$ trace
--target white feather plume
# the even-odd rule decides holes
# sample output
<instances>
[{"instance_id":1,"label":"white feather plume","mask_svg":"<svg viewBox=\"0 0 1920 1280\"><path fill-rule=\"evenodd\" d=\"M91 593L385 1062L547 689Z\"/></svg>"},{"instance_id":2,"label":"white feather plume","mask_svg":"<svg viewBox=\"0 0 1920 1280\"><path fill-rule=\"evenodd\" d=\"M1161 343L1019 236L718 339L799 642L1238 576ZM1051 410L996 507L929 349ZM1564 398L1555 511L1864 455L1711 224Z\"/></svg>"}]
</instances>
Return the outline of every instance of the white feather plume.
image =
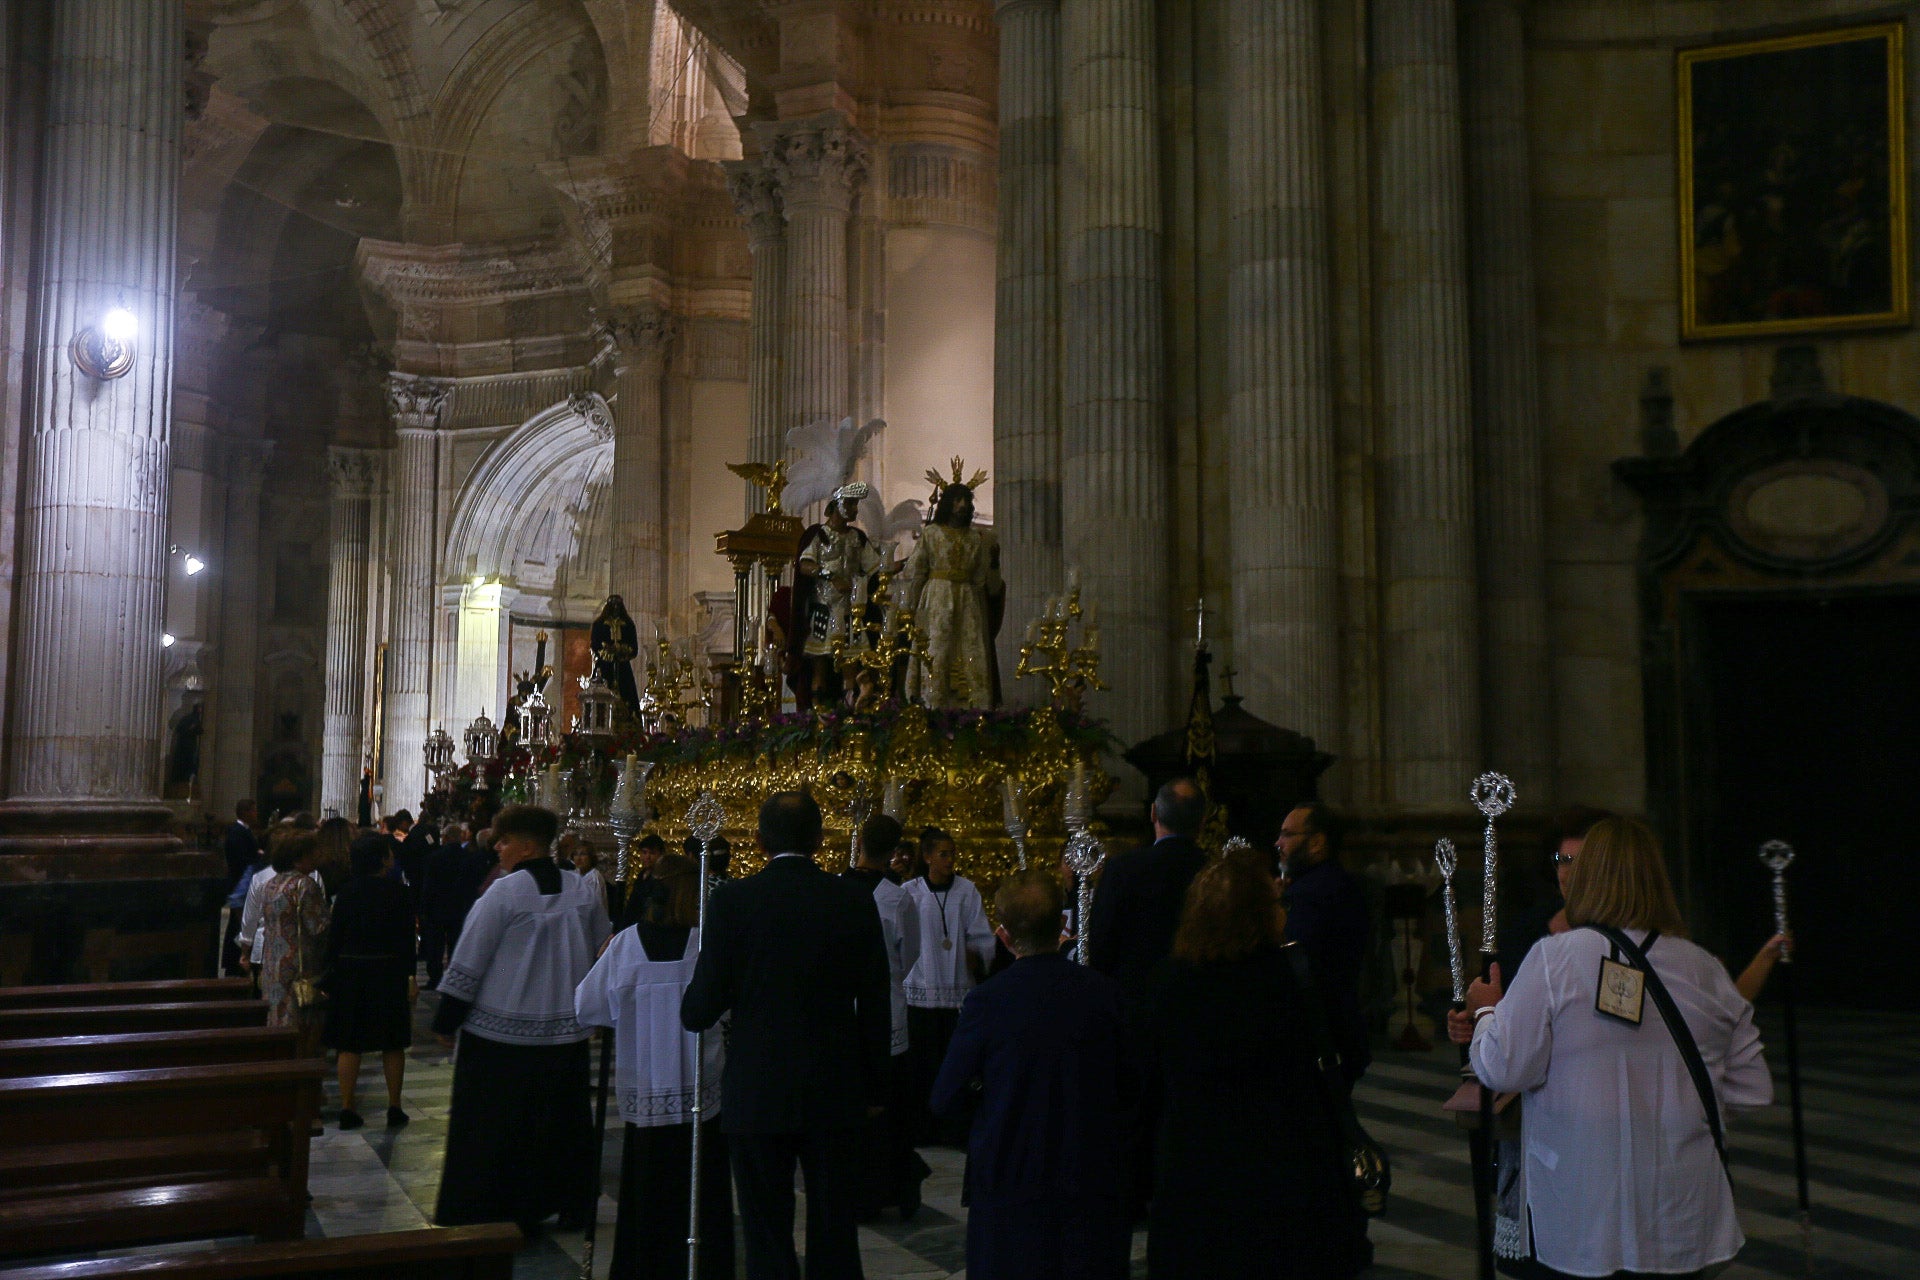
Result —
<instances>
[{"instance_id":1,"label":"white feather plume","mask_svg":"<svg viewBox=\"0 0 1920 1280\"><path fill-rule=\"evenodd\" d=\"M857 429L849 416L836 423L824 418L788 430L785 441L788 470L783 505L789 511L802 512L828 498L851 478L854 469L865 453L873 436L885 426L884 420L876 418Z\"/></svg>"}]
</instances>

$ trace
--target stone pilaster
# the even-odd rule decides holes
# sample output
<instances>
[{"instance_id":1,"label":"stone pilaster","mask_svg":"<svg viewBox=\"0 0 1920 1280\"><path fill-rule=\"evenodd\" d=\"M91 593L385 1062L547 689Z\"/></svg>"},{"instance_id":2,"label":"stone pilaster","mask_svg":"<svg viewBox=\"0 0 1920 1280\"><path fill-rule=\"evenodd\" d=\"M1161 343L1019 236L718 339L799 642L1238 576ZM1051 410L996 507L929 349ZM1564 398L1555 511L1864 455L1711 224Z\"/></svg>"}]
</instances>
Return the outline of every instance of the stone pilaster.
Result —
<instances>
[{"instance_id":1,"label":"stone pilaster","mask_svg":"<svg viewBox=\"0 0 1920 1280\"><path fill-rule=\"evenodd\" d=\"M1243 692L1254 712L1334 747L1341 721L1335 457L1319 7L1313 0L1232 0L1227 18L1229 82L1227 177L1229 209L1228 340L1233 649Z\"/></svg>"},{"instance_id":2,"label":"stone pilaster","mask_svg":"<svg viewBox=\"0 0 1920 1280\"><path fill-rule=\"evenodd\" d=\"M161 643L170 471L169 442L184 38L180 5L115 4L105 0L52 0L48 20L38 303L29 356L32 372L21 483L8 794L39 812L36 821L72 832L149 830L166 849L165 810L157 805L162 673ZM121 377L102 381L79 371L69 344L117 305L133 313L137 324L130 369Z\"/></svg>"},{"instance_id":3,"label":"stone pilaster","mask_svg":"<svg viewBox=\"0 0 1920 1280\"><path fill-rule=\"evenodd\" d=\"M667 358L678 329L678 318L654 306L638 306L607 314L602 327L615 346L618 391L614 406L614 455L610 496L614 520L610 577L612 593L621 595L644 636L653 622L667 623L663 387Z\"/></svg>"},{"instance_id":4,"label":"stone pilaster","mask_svg":"<svg viewBox=\"0 0 1920 1280\"><path fill-rule=\"evenodd\" d=\"M784 426L784 327L786 280L786 223L781 204L778 177L764 158L725 163L729 189L746 227L752 261L748 375L749 395L749 460L771 462L780 455ZM764 509L763 490L747 485L750 512Z\"/></svg>"},{"instance_id":5,"label":"stone pilaster","mask_svg":"<svg viewBox=\"0 0 1920 1280\"><path fill-rule=\"evenodd\" d=\"M1459 805L1482 762L1465 222L1460 102L1454 0L1379 0L1373 11L1375 162L1374 187L1378 429L1378 520L1383 598L1382 623L1383 726L1388 799L1411 806Z\"/></svg>"},{"instance_id":6,"label":"stone pilaster","mask_svg":"<svg viewBox=\"0 0 1920 1280\"><path fill-rule=\"evenodd\" d=\"M449 391L445 383L394 373L388 383L389 406L395 425L397 443L389 472L393 578L383 717L384 810L389 813L405 808L417 811L425 794L426 780L422 751L429 726L434 621L440 604L435 568L435 511L438 488L436 436Z\"/></svg>"},{"instance_id":7,"label":"stone pilaster","mask_svg":"<svg viewBox=\"0 0 1920 1280\"><path fill-rule=\"evenodd\" d=\"M1059 154L1059 0L1002 0L997 7L1000 26L1000 125L994 403L994 513L1008 591L1000 654L1003 686L1010 697L1033 693L1005 676L1014 669L1022 627L1062 585L1060 276L1058 216Z\"/></svg>"},{"instance_id":8,"label":"stone pilaster","mask_svg":"<svg viewBox=\"0 0 1920 1280\"><path fill-rule=\"evenodd\" d=\"M1164 415L1162 237L1156 104L1156 27L1153 0L1062 0L1060 30L1062 63L1062 322L1065 388L1061 458L1062 520L1066 565L1079 567L1088 596L1099 606L1110 693L1096 695L1090 708L1110 721L1129 745L1165 728L1174 713L1169 556L1170 452Z\"/></svg>"},{"instance_id":9,"label":"stone pilaster","mask_svg":"<svg viewBox=\"0 0 1920 1280\"><path fill-rule=\"evenodd\" d=\"M384 475L384 457L380 451L335 447L328 449L330 520L322 792L322 807L350 817L355 815L365 748L362 715L364 709L372 506Z\"/></svg>"},{"instance_id":10,"label":"stone pilaster","mask_svg":"<svg viewBox=\"0 0 1920 1280\"><path fill-rule=\"evenodd\" d=\"M1479 557L1485 747L1488 764L1509 774L1529 804L1546 804L1552 797L1552 708L1547 640L1541 419L1526 108L1524 19L1520 0L1462 0L1462 57L1476 432L1476 510Z\"/></svg>"},{"instance_id":11,"label":"stone pilaster","mask_svg":"<svg viewBox=\"0 0 1920 1280\"><path fill-rule=\"evenodd\" d=\"M835 110L770 127L762 138L772 172L777 176L786 223L785 388L781 431L822 418L841 419L851 409L847 331L847 229L853 199L866 178L870 160L870 144ZM776 456L784 440L775 440Z\"/></svg>"},{"instance_id":12,"label":"stone pilaster","mask_svg":"<svg viewBox=\"0 0 1920 1280\"><path fill-rule=\"evenodd\" d=\"M220 625L217 641L212 785L207 795L213 812L230 815L236 800L256 795L256 688L259 678L261 497L264 471L273 446L266 441L223 439L220 446L226 461L225 537L222 545Z\"/></svg>"}]
</instances>

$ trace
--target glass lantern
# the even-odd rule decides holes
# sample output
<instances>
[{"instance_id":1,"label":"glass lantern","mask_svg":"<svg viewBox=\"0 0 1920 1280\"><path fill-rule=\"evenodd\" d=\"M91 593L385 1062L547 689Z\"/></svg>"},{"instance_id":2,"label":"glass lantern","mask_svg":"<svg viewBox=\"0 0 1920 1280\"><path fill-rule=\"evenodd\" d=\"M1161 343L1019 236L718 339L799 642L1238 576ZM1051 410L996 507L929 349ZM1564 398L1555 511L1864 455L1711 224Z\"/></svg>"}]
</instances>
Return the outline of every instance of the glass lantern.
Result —
<instances>
[{"instance_id":1,"label":"glass lantern","mask_svg":"<svg viewBox=\"0 0 1920 1280\"><path fill-rule=\"evenodd\" d=\"M445 790L448 778L453 768L455 744L442 726L434 730L423 742L423 760L428 773L434 778L436 787Z\"/></svg>"},{"instance_id":2,"label":"glass lantern","mask_svg":"<svg viewBox=\"0 0 1920 1280\"><path fill-rule=\"evenodd\" d=\"M521 707L521 740L528 747L537 749L549 746L552 736L552 711L541 693L537 689L527 696Z\"/></svg>"},{"instance_id":3,"label":"glass lantern","mask_svg":"<svg viewBox=\"0 0 1920 1280\"><path fill-rule=\"evenodd\" d=\"M494 759L499 741L498 729L484 711L466 728L464 735L465 752L469 763L478 766Z\"/></svg>"},{"instance_id":4,"label":"glass lantern","mask_svg":"<svg viewBox=\"0 0 1920 1280\"><path fill-rule=\"evenodd\" d=\"M618 697L596 670L591 676L579 678L580 696L580 711L577 723L577 731L591 736L611 738L614 733L614 714Z\"/></svg>"}]
</instances>

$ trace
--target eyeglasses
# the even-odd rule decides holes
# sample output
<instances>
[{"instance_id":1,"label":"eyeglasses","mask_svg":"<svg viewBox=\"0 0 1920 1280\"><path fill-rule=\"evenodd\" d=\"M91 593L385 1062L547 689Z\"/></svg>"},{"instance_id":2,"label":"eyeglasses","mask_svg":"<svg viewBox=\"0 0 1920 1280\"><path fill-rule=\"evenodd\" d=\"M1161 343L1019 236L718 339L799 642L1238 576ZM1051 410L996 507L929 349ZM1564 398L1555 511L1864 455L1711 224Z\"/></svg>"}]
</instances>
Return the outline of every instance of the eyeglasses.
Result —
<instances>
[{"instance_id":1,"label":"eyeglasses","mask_svg":"<svg viewBox=\"0 0 1920 1280\"><path fill-rule=\"evenodd\" d=\"M1576 860L1576 856L1557 852L1551 856L1553 863L1557 866L1571 866Z\"/></svg>"}]
</instances>

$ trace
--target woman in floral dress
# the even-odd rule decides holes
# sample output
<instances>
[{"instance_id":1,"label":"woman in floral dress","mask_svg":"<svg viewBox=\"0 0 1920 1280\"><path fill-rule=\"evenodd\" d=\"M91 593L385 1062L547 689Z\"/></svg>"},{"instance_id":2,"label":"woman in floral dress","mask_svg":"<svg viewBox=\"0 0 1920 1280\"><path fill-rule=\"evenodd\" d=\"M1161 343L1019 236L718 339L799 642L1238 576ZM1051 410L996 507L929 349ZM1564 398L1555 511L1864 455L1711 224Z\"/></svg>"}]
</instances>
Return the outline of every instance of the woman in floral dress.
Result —
<instances>
[{"instance_id":1,"label":"woman in floral dress","mask_svg":"<svg viewBox=\"0 0 1920 1280\"><path fill-rule=\"evenodd\" d=\"M260 968L261 995L269 1003L268 1025L297 1026L313 1021L308 1012L296 1007L293 994L294 981L303 977L317 981L321 976L324 942L330 912L324 891L313 876L320 852L316 837L308 831L286 836L274 865L285 868L268 884L263 905L263 956Z\"/></svg>"}]
</instances>

